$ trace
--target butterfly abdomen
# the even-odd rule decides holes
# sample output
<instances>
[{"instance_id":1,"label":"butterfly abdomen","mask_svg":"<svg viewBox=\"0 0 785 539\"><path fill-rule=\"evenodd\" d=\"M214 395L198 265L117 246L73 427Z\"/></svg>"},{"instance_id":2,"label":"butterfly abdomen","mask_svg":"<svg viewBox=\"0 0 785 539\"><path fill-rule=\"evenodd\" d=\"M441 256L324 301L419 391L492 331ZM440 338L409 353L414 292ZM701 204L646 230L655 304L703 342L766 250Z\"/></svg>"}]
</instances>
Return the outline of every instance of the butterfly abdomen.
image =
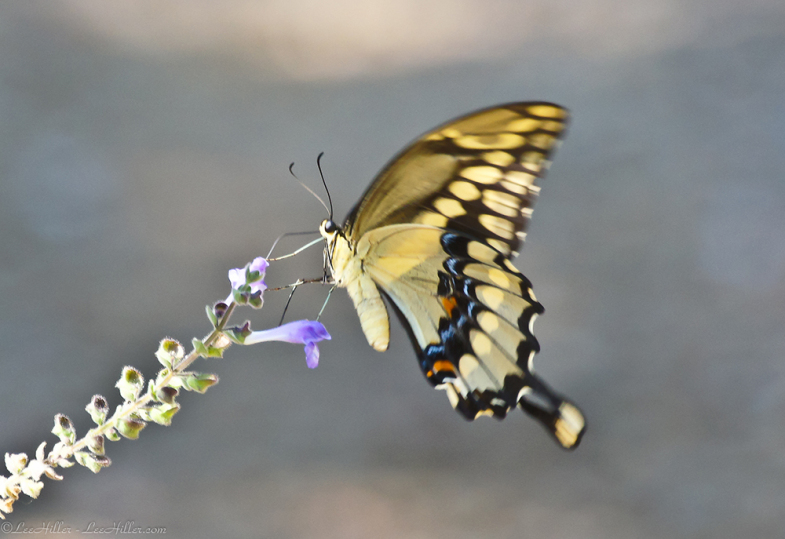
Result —
<instances>
[{"instance_id":1,"label":"butterfly abdomen","mask_svg":"<svg viewBox=\"0 0 785 539\"><path fill-rule=\"evenodd\" d=\"M360 272L357 277L347 283L347 288L359 317L362 329L370 346L376 350L382 352L386 351L389 345L389 317L378 290L371 278Z\"/></svg>"}]
</instances>

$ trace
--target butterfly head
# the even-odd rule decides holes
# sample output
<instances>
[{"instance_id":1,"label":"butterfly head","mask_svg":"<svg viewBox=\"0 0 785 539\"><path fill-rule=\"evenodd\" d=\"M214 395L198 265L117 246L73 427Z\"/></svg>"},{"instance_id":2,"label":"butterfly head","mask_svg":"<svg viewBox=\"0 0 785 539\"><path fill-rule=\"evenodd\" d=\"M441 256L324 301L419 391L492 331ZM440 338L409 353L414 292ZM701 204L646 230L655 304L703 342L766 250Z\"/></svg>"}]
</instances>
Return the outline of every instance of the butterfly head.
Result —
<instances>
[{"instance_id":1,"label":"butterfly head","mask_svg":"<svg viewBox=\"0 0 785 539\"><path fill-rule=\"evenodd\" d=\"M341 228L331 219L326 219L321 222L319 229L320 234L325 238L328 242L341 232Z\"/></svg>"},{"instance_id":2,"label":"butterfly head","mask_svg":"<svg viewBox=\"0 0 785 539\"><path fill-rule=\"evenodd\" d=\"M330 268L331 273L335 276L336 272L335 260L336 248L343 252L343 249L339 248L346 243L344 232L340 226L329 218L322 221L319 227L319 231L321 235L325 240L325 251L324 253L326 266Z\"/></svg>"}]
</instances>

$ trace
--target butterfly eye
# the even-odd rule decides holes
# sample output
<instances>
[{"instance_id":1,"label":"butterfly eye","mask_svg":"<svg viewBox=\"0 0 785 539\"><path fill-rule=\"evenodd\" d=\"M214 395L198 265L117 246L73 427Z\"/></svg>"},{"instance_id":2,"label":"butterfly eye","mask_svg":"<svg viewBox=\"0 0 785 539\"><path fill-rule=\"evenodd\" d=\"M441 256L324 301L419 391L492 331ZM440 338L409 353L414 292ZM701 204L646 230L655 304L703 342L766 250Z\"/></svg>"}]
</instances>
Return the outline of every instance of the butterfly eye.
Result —
<instances>
[{"instance_id":1,"label":"butterfly eye","mask_svg":"<svg viewBox=\"0 0 785 539\"><path fill-rule=\"evenodd\" d=\"M335 222L330 219L323 221L322 225L322 229L328 234L332 234L338 231L339 227L338 226Z\"/></svg>"}]
</instances>

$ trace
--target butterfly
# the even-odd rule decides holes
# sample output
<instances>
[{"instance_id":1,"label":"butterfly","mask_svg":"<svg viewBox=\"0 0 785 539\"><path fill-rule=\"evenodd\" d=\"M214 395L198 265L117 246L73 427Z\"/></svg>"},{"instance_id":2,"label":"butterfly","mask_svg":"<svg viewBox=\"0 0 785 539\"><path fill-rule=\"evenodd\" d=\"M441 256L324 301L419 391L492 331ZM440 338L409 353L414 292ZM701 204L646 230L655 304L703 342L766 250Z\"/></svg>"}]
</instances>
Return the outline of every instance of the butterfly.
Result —
<instances>
[{"instance_id":1,"label":"butterfly","mask_svg":"<svg viewBox=\"0 0 785 539\"><path fill-rule=\"evenodd\" d=\"M544 177L550 155L565 132L569 112L560 106L545 102L520 102L488 108L457 118L421 136L392 159L375 178L341 227L330 218L321 222L320 232L325 240L325 258L335 285L348 289L369 345L380 352L389 346L389 318L383 297L392 306L406 328L426 379L437 389L445 390L452 406L470 421L484 414L500 419L517 406L541 423L563 448L576 448L585 430L584 416L574 403L556 393L533 370L532 361L540 346L532 331L533 320L544 310L535 297L529 280L510 263L524 240L533 205L540 191L537 180Z\"/></svg>"}]
</instances>

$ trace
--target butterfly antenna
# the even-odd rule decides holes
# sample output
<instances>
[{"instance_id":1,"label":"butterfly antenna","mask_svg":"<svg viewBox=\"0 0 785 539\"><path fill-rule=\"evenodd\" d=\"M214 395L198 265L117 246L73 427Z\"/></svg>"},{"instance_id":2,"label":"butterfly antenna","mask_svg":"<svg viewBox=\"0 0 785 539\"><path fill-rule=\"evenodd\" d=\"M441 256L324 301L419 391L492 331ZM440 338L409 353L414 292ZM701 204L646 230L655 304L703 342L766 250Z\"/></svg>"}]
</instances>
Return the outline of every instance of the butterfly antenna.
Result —
<instances>
[{"instance_id":1,"label":"butterfly antenna","mask_svg":"<svg viewBox=\"0 0 785 539\"><path fill-rule=\"evenodd\" d=\"M269 259L274 249L280 240L287 236L304 235L314 234L318 234L318 231L304 231L302 232L290 232L284 233L278 236L271 246L270 250L265 258Z\"/></svg>"},{"instance_id":2,"label":"butterfly antenna","mask_svg":"<svg viewBox=\"0 0 785 539\"><path fill-rule=\"evenodd\" d=\"M294 162L292 162L289 167L289 171L292 176L296 179L299 184L317 199L330 214L330 218L332 218L332 212L331 208L332 206L332 202L329 209L327 205L319 195L318 195L310 188L305 184L294 174L293 170Z\"/></svg>"},{"instance_id":3,"label":"butterfly antenna","mask_svg":"<svg viewBox=\"0 0 785 539\"><path fill-rule=\"evenodd\" d=\"M327 187L325 179L322 170L320 162L325 152L321 152L317 158L317 166L320 173L321 178L326 191L330 207L329 206L329 210L330 220L334 219L333 218L333 207L329 190Z\"/></svg>"},{"instance_id":4,"label":"butterfly antenna","mask_svg":"<svg viewBox=\"0 0 785 539\"><path fill-rule=\"evenodd\" d=\"M292 257L298 254L308 248L324 241L322 237L316 239L299 248L291 253L273 258L268 258L268 261L276 261Z\"/></svg>"}]
</instances>

